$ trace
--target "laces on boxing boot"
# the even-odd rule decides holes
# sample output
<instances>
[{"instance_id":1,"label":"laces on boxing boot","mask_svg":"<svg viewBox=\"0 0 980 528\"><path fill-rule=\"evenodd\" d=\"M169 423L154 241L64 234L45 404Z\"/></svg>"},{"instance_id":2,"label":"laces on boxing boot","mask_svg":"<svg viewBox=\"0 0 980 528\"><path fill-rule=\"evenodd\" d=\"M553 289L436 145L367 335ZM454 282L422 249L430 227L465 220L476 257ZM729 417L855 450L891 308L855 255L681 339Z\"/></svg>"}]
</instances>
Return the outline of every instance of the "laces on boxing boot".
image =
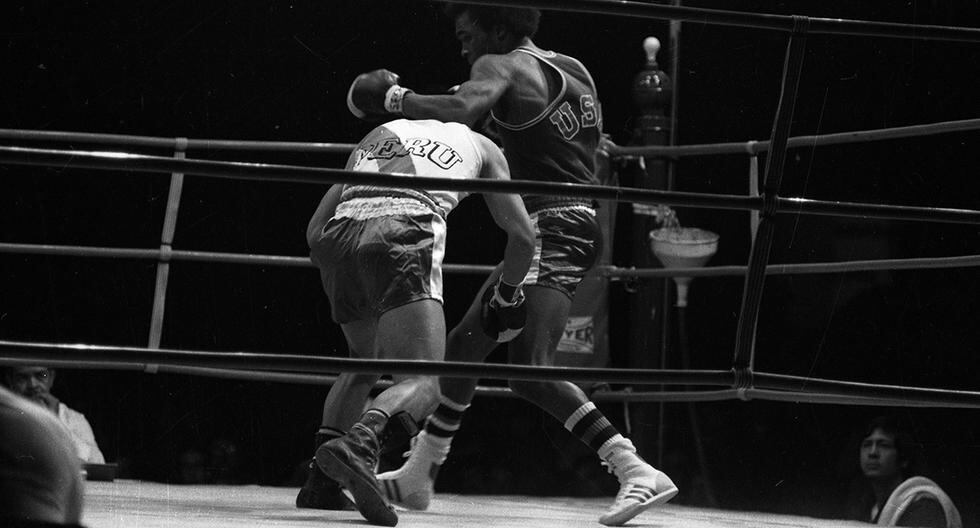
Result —
<instances>
[{"instance_id":1,"label":"laces on boxing boot","mask_svg":"<svg viewBox=\"0 0 980 528\"><path fill-rule=\"evenodd\" d=\"M447 442L446 446L438 445L432 436L424 431L412 439L410 450L403 455L408 458L399 469L377 475L377 477L388 499L397 504L413 510L427 510L434 494L434 482L441 466L447 458L450 448Z\"/></svg>"},{"instance_id":2,"label":"laces on boxing boot","mask_svg":"<svg viewBox=\"0 0 980 528\"><path fill-rule=\"evenodd\" d=\"M359 423L354 425L345 436L326 442L318 448L315 459L318 467L329 477L336 481L353 495L355 506L362 516L371 523L386 526L395 526L398 521L397 515L387 499L380 485L375 477L374 470L377 464L379 444L375 433Z\"/></svg>"},{"instance_id":3,"label":"laces on boxing boot","mask_svg":"<svg viewBox=\"0 0 980 528\"><path fill-rule=\"evenodd\" d=\"M622 446L613 448L602 463L616 476L620 483L620 488L612 504L599 519L600 523L607 526L619 526L624 524L646 510L656 505L666 503L678 493L678 488L666 474L654 468L637 455L635 448L628 440Z\"/></svg>"}]
</instances>

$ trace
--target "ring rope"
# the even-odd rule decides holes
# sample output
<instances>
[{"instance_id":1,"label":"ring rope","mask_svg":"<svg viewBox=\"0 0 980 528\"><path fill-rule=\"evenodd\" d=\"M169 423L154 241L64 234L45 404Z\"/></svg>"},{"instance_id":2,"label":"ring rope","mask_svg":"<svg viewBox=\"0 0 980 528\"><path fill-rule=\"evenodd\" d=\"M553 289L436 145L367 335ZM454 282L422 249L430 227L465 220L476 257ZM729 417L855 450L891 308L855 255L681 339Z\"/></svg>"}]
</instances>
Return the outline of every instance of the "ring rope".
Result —
<instances>
[{"instance_id":1,"label":"ring rope","mask_svg":"<svg viewBox=\"0 0 980 528\"><path fill-rule=\"evenodd\" d=\"M33 141L50 141L95 144L113 146L160 148L172 150L220 150L235 151L258 150L270 152L323 153L348 154L356 148L357 144L341 143L292 142L227 140L217 139L192 139L180 137L175 138L114 134L16 129L0 129L0 139L7 139Z\"/></svg>"},{"instance_id":2,"label":"ring rope","mask_svg":"<svg viewBox=\"0 0 980 528\"><path fill-rule=\"evenodd\" d=\"M307 372L423 373L461 377L476 377L506 379L565 379L573 381L609 381L618 383L685 385L719 385L737 387L729 390L660 392L598 391L593 393L595 401L718 401L732 399L755 399L817 403L894 406L980 408L980 392L848 382L759 372L752 373L754 388L738 387L736 371L604 369L417 361L367 360L274 354L186 351L72 344L35 343L0 340L0 365L39 361L76 368L97 367L125 370L142 369L144 365L155 365L159 371L253 380L319 383L336 379L312 375ZM488 387L479 391L485 394L501 395L508 390L501 387Z\"/></svg>"},{"instance_id":3,"label":"ring rope","mask_svg":"<svg viewBox=\"0 0 980 528\"><path fill-rule=\"evenodd\" d=\"M178 366L162 364L114 363L108 364L104 362L79 360L52 360L47 363L54 368L91 369L96 368L109 368L116 370L141 371L147 373L187 375L260 382L273 382L294 384L327 385L335 383L339 376L289 372L275 372L252 370ZM590 398L597 402L711 402L738 399L738 389L674 391L638 391L628 390L603 390L592 392ZM823 403L847 405L865 405L929 407L932 403L890 399L815 393L796 394L762 389L750 389L749 395L758 399L799 403ZM475 392L480 395L507 398L520 398L507 387L478 385ZM18 365L24 363L21 359L0 358L0 365ZM393 385L391 380L381 379L375 387L376 391Z\"/></svg>"},{"instance_id":4,"label":"ring rope","mask_svg":"<svg viewBox=\"0 0 980 528\"><path fill-rule=\"evenodd\" d=\"M100 345L27 342L0 340L0 350L6 358L13 360L65 361L82 359L101 363L107 366L118 363L154 363L184 366L230 369L241 369L245 368L278 372L310 372L317 373L358 372L368 374L415 374L423 371L431 375L457 377L528 380L563 380L579 382L595 381L627 384L700 385L731 386L733 379L732 372L723 370L700 370L604 369L435 361L367 359L244 352L223 352L165 349Z\"/></svg>"},{"instance_id":5,"label":"ring rope","mask_svg":"<svg viewBox=\"0 0 980 528\"><path fill-rule=\"evenodd\" d=\"M110 368L114 370L198 376L213 378L263 382L273 382L294 384L331 385L337 381L338 375L313 374L298 372L276 372L248 369L229 369L134 363L108 363L101 361L89 361L77 360L49 360L46 364L53 368L100 369ZM603 390L592 392L593 400L608 402L649 401L719 401L731 399L732 390L690 391L637 391L627 390ZM517 399L519 396L507 387L478 385L475 390L479 395ZM23 365L23 360L0 357L0 365ZM389 379L382 379L374 386L375 391L389 387L394 383Z\"/></svg>"},{"instance_id":6,"label":"ring rope","mask_svg":"<svg viewBox=\"0 0 980 528\"><path fill-rule=\"evenodd\" d=\"M176 230L177 219L183 187L184 173L174 172L171 175L168 198L161 235L161 257L158 261L155 280L155 289L151 314L151 322L149 336L149 348L159 348L163 332L163 322L169 278L169 262L172 255L172 245ZM183 137L178 137L176 148L173 155L174 159L185 159L188 140Z\"/></svg>"},{"instance_id":7,"label":"ring rope","mask_svg":"<svg viewBox=\"0 0 980 528\"><path fill-rule=\"evenodd\" d=\"M866 260L814 263L786 264L767 264L766 275L816 274L891 270L942 269L980 266L980 254L963 256ZM148 249L16 243L0 242L0 253L105 258L143 259L150 260L163 258L161 250ZM705 277L740 276L745 274L747 266L735 265L677 268L627 268L610 265L602 265L595 268L598 276L615 280L638 278ZM172 261L184 261L314 268L308 257L215 252L171 249L168 258ZM491 265L480 265L443 263L443 271L462 274L487 275L495 268Z\"/></svg>"},{"instance_id":8,"label":"ring rope","mask_svg":"<svg viewBox=\"0 0 980 528\"><path fill-rule=\"evenodd\" d=\"M722 10L652 4L621 0L614 1L604 0L472 0L475 4L527 7L556 10L657 19L665 19L694 22L701 24L714 24L793 32L797 23L793 16L750 13ZM842 19L810 18L808 31L812 34L827 34L916 39L980 42L980 29L965 27L906 24Z\"/></svg>"},{"instance_id":9,"label":"ring rope","mask_svg":"<svg viewBox=\"0 0 980 528\"><path fill-rule=\"evenodd\" d=\"M59 131L45 131L22 129L0 129L0 139L68 143L80 143L127 147L152 147L177 150L182 139L187 144L184 150L289 152L296 153L325 153L348 154L356 148L356 144L331 143L289 142L172 138ZM975 131L980 129L980 118L976 118L888 128L791 137L787 144L789 148L802 148L920 137L942 134ZM667 146L661 145L633 146L623 146L607 141L603 146L603 150L613 157L678 157L735 154L746 154L753 155L768 151L770 147L770 140L748 140L750 141Z\"/></svg>"},{"instance_id":10,"label":"ring rope","mask_svg":"<svg viewBox=\"0 0 980 528\"><path fill-rule=\"evenodd\" d=\"M775 216L779 209L779 193L784 173L788 139L793 118L799 83L802 74L809 22L805 17L793 17L793 30L787 46L779 100L777 106L771 140L771 153L767 158L764 172L762 197L764 206L759 218L752 241L735 338L733 364L738 371L744 368L749 375L754 364L756 330L766 274L765 269L769 261L775 232Z\"/></svg>"},{"instance_id":11,"label":"ring rope","mask_svg":"<svg viewBox=\"0 0 980 528\"><path fill-rule=\"evenodd\" d=\"M931 402L892 398L818 393L796 393L764 389L737 389L670 391L638 391L627 390L603 390L592 392L590 398L597 402L711 402L738 399L755 399L801 403L919 407L935 407ZM274 382L296 384L327 385L333 383L339 378L335 375L325 375L291 372L275 372L252 370L215 368L133 363L111 363L73 359L69 360L52 360L48 362L52 367L81 369L92 368L110 368L114 370L135 370L150 373L188 375L262 382ZM513 392L506 387L478 385L475 392L482 396L518 398ZM0 358L0 365L11 365L24 364L21 359ZM392 386L392 381L383 379L375 386L376 390ZM975 408L975 404L952 402L949 407ZM747 398L739 397L743 391Z\"/></svg>"},{"instance_id":12,"label":"ring rope","mask_svg":"<svg viewBox=\"0 0 980 528\"><path fill-rule=\"evenodd\" d=\"M787 148L804 148L921 137L941 134L977 131L980 127L980 119L967 119L889 128L792 137L788 141ZM742 154L754 155L770 150L769 140L759 141L751 140L743 142L734 142L672 146L651 145L647 146L621 146L613 144L606 147L611 156L639 157L679 157L713 155Z\"/></svg>"},{"instance_id":13,"label":"ring rope","mask_svg":"<svg viewBox=\"0 0 980 528\"><path fill-rule=\"evenodd\" d=\"M123 371L140 371L145 373L187 375L213 378L249 381L315 385L320 386L333 384L338 380L338 375L313 374L298 372L276 372L247 369L229 369L134 363L109 363L98 361L89 361L77 360L50 360L46 364L53 368L92 369L109 369ZM721 401L732 399L734 393L731 389L696 391L635 391L630 389L620 390L605 389L590 393L593 401L610 402L675 401L703 402L708 401ZM478 385L475 390L478 395L516 399L520 397L507 387ZM0 365L23 365L23 360L0 357ZM379 390L392 386L393 382L389 379L382 379L375 385L374 390Z\"/></svg>"},{"instance_id":14,"label":"ring rope","mask_svg":"<svg viewBox=\"0 0 980 528\"><path fill-rule=\"evenodd\" d=\"M549 194L587 198L725 209L760 209L761 199L741 196L701 193L690 193L594 185L510 180L506 181L479 179L426 178L424 182L397 174L360 172L340 169L291 165L173 158L116 152L60 150L2 146L0 150L0 163L57 167L61 169L80 168L158 173L178 172L218 178L317 184L357 182L362 184L465 191L474 193L487 192L533 194ZM980 212L976 212L975 222L980 224Z\"/></svg>"},{"instance_id":15,"label":"ring rope","mask_svg":"<svg viewBox=\"0 0 980 528\"><path fill-rule=\"evenodd\" d=\"M219 178L322 184L354 181L371 185L401 186L411 188L458 190L477 193L482 192L547 194L609 200L720 209L759 210L763 207L761 197L671 191L592 185L508 180L457 180L446 178L427 178L423 181L395 174L359 172L337 169L290 165L173 158L112 152L57 150L2 146L0 150L0 163L106 170L127 170L141 172L179 172ZM980 211L975 210L825 201L796 198L779 198L779 213L806 214L831 214L843 216L883 218L953 223L980 224Z\"/></svg>"}]
</instances>

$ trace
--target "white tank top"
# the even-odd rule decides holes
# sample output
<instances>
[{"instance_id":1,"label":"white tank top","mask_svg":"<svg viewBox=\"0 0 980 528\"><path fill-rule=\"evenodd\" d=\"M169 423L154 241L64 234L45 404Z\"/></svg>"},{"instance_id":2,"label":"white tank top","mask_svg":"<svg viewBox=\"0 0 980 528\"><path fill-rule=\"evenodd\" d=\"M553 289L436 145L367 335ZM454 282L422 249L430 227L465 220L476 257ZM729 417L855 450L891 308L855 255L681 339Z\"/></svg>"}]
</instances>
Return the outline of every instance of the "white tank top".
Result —
<instances>
[{"instance_id":1,"label":"white tank top","mask_svg":"<svg viewBox=\"0 0 980 528\"><path fill-rule=\"evenodd\" d=\"M472 131L466 125L429 120L415 120L399 119L379 126L366 135L349 158L346 168L353 171L391 173L418 178L433 177L459 179L471 179L479 177L483 163L482 155L474 140ZM415 202L420 201L427 206L434 204L444 218L468 194L460 191L396 189L348 183L344 191L336 216L351 216L362 217L415 212ZM383 196L383 200L371 199Z\"/></svg>"}]
</instances>

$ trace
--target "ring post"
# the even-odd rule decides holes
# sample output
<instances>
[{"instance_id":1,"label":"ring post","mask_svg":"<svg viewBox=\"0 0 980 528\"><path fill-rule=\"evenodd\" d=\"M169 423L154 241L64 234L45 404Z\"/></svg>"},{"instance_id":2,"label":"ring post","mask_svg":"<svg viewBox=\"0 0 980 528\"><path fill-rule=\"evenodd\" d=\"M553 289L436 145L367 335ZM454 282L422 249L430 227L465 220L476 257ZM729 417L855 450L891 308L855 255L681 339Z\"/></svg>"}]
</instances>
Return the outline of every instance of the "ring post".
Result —
<instances>
[{"instance_id":1,"label":"ring post","mask_svg":"<svg viewBox=\"0 0 980 528\"><path fill-rule=\"evenodd\" d=\"M666 364L666 337L664 329L668 327L665 319L669 314L666 295L666 278L639 281L630 300L630 324L629 363L630 368L664 368ZM668 117L673 89L671 79L657 64L657 54L660 49L660 40L649 36L642 44L647 58L644 68L635 76L632 87L632 98L639 110L633 143L643 145L666 145L670 139L671 123ZM658 263L649 250L648 233L657 227L659 215L664 209L648 204L634 204L632 211L632 264L637 268L657 267ZM642 406L635 411L633 437L640 444L655 445L659 456L663 445L662 405L656 410L649 406ZM666 191L668 176L667 159L641 158L641 170L636 172L633 187ZM655 432L639 424L658 424Z\"/></svg>"}]
</instances>

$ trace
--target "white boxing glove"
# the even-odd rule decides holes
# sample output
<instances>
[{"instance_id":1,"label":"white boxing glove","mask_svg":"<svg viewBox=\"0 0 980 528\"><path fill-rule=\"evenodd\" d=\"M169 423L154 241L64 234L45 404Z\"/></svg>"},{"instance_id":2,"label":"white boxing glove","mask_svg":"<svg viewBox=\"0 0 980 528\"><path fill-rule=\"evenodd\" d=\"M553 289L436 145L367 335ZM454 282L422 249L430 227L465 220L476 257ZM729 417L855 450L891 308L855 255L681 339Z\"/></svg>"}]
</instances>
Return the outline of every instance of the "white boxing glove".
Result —
<instances>
[{"instance_id":1,"label":"white boxing glove","mask_svg":"<svg viewBox=\"0 0 980 528\"><path fill-rule=\"evenodd\" d=\"M412 92L412 90L399 86L399 76L388 70L380 69L358 75L351 84L347 96L347 105L352 114L361 119L368 119L376 117L384 117L390 114L402 114L402 101L405 95Z\"/></svg>"}]
</instances>

